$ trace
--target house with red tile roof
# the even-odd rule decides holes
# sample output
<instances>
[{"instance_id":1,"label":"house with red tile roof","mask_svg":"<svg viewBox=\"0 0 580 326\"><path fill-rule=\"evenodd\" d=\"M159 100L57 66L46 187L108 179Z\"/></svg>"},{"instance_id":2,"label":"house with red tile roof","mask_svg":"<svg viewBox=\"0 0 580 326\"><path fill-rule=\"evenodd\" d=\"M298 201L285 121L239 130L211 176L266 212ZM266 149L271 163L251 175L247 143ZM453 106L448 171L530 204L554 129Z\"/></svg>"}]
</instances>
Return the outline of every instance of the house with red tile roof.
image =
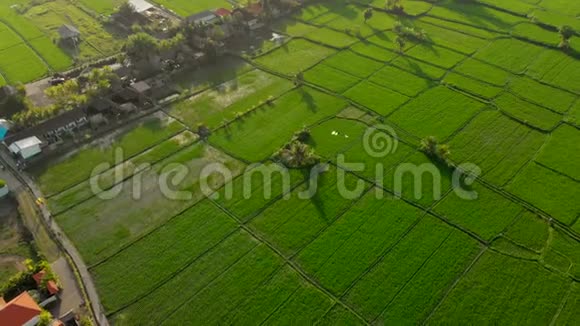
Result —
<instances>
[{"instance_id":1,"label":"house with red tile roof","mask_svg":"<svg viewBox=\"0 0 580 326\"><path fill-rule=\"evenodd\" d=\"M35 325L42 310L34 300L27 292L24 292L0 308L0 324L3 326L12 326Z\"/></svg>"},{"instance_id":2,"label":"house with red tile roof","mask_svg":"<svg viewBox=\"0 0 580 326\"><path fill-rule=\"evenodd\" d=\"M54 280L49 280L46 284L46 286L47 290L50 295L54 295L58 293L60 290L58 286ZM46 271L45 270L41 270L41 271L33 275L33 278L39 287L42 285L43 280L46 275Z\"/></svg>"}]
</instances>

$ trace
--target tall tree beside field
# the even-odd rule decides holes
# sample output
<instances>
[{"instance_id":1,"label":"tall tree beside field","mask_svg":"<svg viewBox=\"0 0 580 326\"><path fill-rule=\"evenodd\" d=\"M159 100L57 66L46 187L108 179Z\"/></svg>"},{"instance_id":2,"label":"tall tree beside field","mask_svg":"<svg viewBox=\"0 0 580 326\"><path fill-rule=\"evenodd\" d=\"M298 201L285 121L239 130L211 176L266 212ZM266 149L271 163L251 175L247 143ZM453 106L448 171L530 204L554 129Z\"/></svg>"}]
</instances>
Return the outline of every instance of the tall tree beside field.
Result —
<instances>
[{"instance_id":1,"label":"tall tree beside field","mask_svg":"<svg viewBox=\"0 0 580 326\"><path fill-rule=\"evenodd\" d=\"M371 19L373 15L373 11L372 8L369 8L364 11L364 20L365 24L369 19Z\"/></svg>"},{"instance_id":2,"label":"tall tree beside field","mask_svg":"<svg viewBox=\"0 0 580 326\"><path fill-rule=\"evenodd\" d=\"M120 16L125 17L132 17L132 15L136 13L135 8L132 4L127 1L126 1L120 5L117 10L117 12Z\"/></svg>"},{"instance_id":3,"label":"tall tree beside field","mask_svg":"<svg viewBox=\"0 0 580 326\"><path fill-rule=\"evenodd\" d=\"M59 85L54 86L50 87L45 90L45 94L54 101L54 105L59 109L65 109L75 107L86 102L87 100L87 96L81 93L81 87L76 79L71 79Z\"/></svg>"},{"instance_id":4,"label":"tall tree beside field","mask_svg":"<svg viewBox=\"0 0 580 326\"><path fill-rule=\"evenodd\" d=\"M385 7L385 9L398 13L403 13L404 11L403 6L401 2L401 0L386 0Z\"/></svg>"},{"instance_id":5,"label":"tall tree beside field","mask_svg":"<svg viewBox=\"0 0 580 326\"><path fill-rule=\"evenodd\" d=\"M559 45L560 48L567 49L570 47L570 40L573 35L574 35L574 30L569 26L565 25L559 28L559 32L561 39L561 41Z\"/></svg>"},{"instance_id":6,"label":"tall tree beside field","mask_svg":"<svg viewBox=\"0 0 580 326\"><path fill-rule=\"evenodd\" d=\"M398 35L395 39L395 43L397 46L400 53L403 53L404 49L406 45L406 41L403 37L399 36Z\"/></svg>"},{"instance_id":7,"label":"tall tree beside field","mask_svg":"<svg viewBox=\"0 0 580 326\"><path fill-rule=\"evenodd\" d=\"M427 155L433 159L440 162L440 163L449 164L450 156L451 153L449 145L445 144L439 144L438 140L434 136L429 136L421 141L421 150Z\"/></svg>"},{"instance_id":8,"label":"tall tree beside field","mask_svg":"<svg viewBox=\"0 0 580 326\"><path fill-rule=\"evenodd\" d=\"M149 64L153 64L154 58L158 57L159 51L159 47L157 39L150 35L145 33L138 33L130 36L129 37L125 45L125 51L128 57L133 64L138 64L142 63Z\"/></svg>"}]
</instances>

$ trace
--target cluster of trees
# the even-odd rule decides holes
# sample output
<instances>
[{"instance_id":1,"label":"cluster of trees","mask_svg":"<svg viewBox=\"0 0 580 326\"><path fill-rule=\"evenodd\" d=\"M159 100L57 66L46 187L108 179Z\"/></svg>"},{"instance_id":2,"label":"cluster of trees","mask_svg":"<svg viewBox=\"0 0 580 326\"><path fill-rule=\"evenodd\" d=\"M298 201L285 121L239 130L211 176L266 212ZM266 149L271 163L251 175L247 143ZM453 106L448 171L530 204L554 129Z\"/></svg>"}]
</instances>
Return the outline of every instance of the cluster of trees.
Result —
<instances>
[{"instance_id":1,"label":"cluster of trees","mask_svg":"<svg viewBox=\"0 0 580 326\"><path fill-rule=\"evenodd\" d=\"M41 291L46 291L46 284L50 279L58 284L58 280L49 263L45 260L35 262L28 258L25 262L26 270L18 273L12 277L5 283L0 286L0 295L4 297L8 301L14 298L24 291L35 289L37 285L33 278L33 275L43 270L46 272L45 276L42 281L40 288Z\"/></svg>"},{"instance_id":2,"label":"cluster of trees","mask_svg":"<svg viewBox=\"0 0 580 326\"><path fill-rule=\"evenodd\" d=\"M392 31L397 35L394 41L399 51L399 52L403 52L408 40L409 41L420 42L427 40L427 36L424 30L416 28L412 26L406 26L398 20L394 25Z\"/></svg>"},{"instance_id":3,"label":"cluster of trees","mask_svg":"<svg viewBox=\"0 0 580 326\"><path fill-rule=\"evenodd\" d=\"M440 144L436 138L432 136L429 136L421 141L420 149L433 160L439 163L449 166L451 165L450 156L451 153L449 145L445 144Z\"/></svg>"},{"instance_id":4,"label":"cluster of trees","mask_svg":"<svg viewBox=\"0 0 580 326\"><path fill-rule=\"evenodd\" d=\"M565 49L569 49L570 47L570 39L574 36L575 32L574 31L570 26L565 25L559 28L559 33L561 40L559 46L560 48Z\"/></svg>"},{"instance_id":5,"label":"cluster of trees","mask_svg":"<svg viewBox=\"0 0 580 326\"><path fill-rule=\"evenodd\" d=\"M306 143L311 137L310 131L306 128L301 129L303 130L296 132L291 142L285 145L274 155L274 159L283 164L289 168L304 168L314 166L320 162L320 158L310 146Z\"/></svg>"},{"instance_id":6,"label":"cluster of trees","mask_svg":"<svg viewBox=\"0 0 580 326\"><path fill-rule=\"evenodd\" d=\"M92 70L86 76L82 76L76 79L70 79L61 84L49 87L45 90L45 94L54 102L51 105L42 107L35 106L26 99L26 109L13 115L12 120L20 127L31 127L64 111L70 110L85 104L93 98L105 95L113 89L121 85L120 79L112 70L108 65L106 67Z\"/></svg>"}]
</instances>

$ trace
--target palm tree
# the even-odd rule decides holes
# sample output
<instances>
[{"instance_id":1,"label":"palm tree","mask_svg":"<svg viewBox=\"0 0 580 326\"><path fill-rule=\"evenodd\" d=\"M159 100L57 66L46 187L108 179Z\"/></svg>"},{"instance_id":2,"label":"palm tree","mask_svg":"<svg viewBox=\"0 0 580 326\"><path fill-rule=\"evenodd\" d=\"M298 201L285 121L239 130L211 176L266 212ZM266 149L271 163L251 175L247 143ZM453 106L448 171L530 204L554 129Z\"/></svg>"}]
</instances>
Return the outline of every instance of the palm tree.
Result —
<instances>
[{"instance_id":1,"label":"palm tree","mask_svg":"<svg viewBox=\"0 0 580 326\"><path fill-rule=\"evenodd\" d=\"M403 53L404 49L406 45L406 41L403 37L399 36L397 36L395 40L395 42L398 47L400 53Z\"/></svg>"},{"instance_id":2,"label":"palm tree","mask_svg":"<svg viewBox=\"0 0 580 326\"><path fill-rule=\"evenodd\" d=\"M281 149L276 155L279 160L285 165L290 168L298 168L310 166L314 165L319 162L319 158L311 147L306 144L302 143L298 141L293 141L292 143L288 144Z\"/></svg>"},{"instance_id":3,"label":"palm tree","mask_svg":"<svg viewBox=\"0 0 580 326\"><path fill-rule=\"evenodd\" d=\"M559 32L561 39L561 41L559 45L560 48L567 49L570 47L570 39L574 34L574 30L569 26L565 25L559 28Z\"/></svg>"},{"instance_id":4,"label":"palm tree","mask_svg":"<svg viewBox=\"0 0 580 326\"><path fill-rule=\"evenodd\" d=\"M372 8L369 8L364 11L364 20L365 24L369 19L371 19L373 15L373 11Z\"/></svg>"}]
</instances>

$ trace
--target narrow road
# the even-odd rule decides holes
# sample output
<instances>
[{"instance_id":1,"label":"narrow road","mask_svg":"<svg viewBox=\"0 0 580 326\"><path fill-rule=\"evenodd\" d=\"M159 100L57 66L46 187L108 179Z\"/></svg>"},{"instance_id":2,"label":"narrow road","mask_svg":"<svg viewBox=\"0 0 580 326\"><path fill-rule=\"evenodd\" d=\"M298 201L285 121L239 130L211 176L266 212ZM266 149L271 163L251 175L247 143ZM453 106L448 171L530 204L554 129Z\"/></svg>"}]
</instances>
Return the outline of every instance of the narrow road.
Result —
<instances>
[{"instance_id":1,"label":"narrow road","mask_svg":"<svg viewBox=\"0 0 580 326\"><path fill-rule=\"evenodd\" d=\"M81 286L88 297L89 303L89 307L92 311L98 325L105 326L109 325L108 321L100 303L100 300L92 278L80 254L75 247L52 217L48 209L44 206L39 208L45 223L53 239L70 259L73 263L73 269L76 269L81 280ZM2 174L10 188L17 191L28 191L36 198L43 198L42 193L35 183L24 173L19 172L15 165L14 161L4 149L0 149L0 162L5 168Z\"/></svg>"}]
</instances>

